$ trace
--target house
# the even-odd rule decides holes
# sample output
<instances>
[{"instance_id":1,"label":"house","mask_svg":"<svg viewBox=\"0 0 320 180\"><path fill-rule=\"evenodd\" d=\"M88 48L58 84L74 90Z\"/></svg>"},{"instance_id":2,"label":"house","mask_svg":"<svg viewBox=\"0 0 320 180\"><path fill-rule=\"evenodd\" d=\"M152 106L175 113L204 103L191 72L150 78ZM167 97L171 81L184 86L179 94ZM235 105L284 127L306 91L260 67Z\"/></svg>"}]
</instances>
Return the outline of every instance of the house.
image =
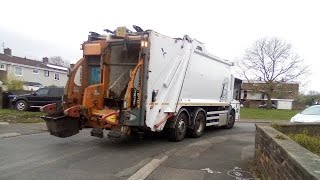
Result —
<instances>
[{"instance_id":1,"label":"house","mask_svg":"<svg viewBox=\"0 0 320 180\"><path fill-rule=\"evenodd\" d=\"M242 83L241 92L241 100L244 106L247 107L252 108L256 108L266 103L267 102L267 98L266 93L267 85L265 82L259 81L255 81L251 82L244 82ZM299 92L299 83L293 82L286 82L282 83L275 84L274 91L272 98L271 96L272 104L274 104L277 109L292 109L292 108L294 104L294 100L297 99Z\"/></svg>"},{"instance_id":2,"label":"house","mask_svg":"<svg viewBox=\"0 0 320 180\"><path fill-rule=\"evenodd\" d=\"M67 74L68 68L50 64L47 57L43 58L42 61L33 60L31 59L14 56L12 56L11 49L5 47L4 54L0 53L0 81L4 82L7 78L11 77L24 81L27 87L31 84L35 84L45 86L53 86L51 85L62 87L66 86L67 78Z\"/></svg>"}]
</instances>

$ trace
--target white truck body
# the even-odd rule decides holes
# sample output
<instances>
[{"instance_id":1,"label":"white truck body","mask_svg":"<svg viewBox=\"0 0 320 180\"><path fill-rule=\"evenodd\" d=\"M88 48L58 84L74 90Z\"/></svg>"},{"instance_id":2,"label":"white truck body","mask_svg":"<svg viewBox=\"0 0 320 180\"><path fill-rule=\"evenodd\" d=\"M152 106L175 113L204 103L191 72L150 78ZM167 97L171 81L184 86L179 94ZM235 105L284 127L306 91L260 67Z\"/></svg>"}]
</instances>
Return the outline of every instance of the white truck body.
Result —
<instances>
[{"instance_id":1,"label":"white truck body","mask_svg":"<svg viewBox=\"0 0 320 180\"><path fill-rule=\"evenodd\" d=\"M237 105L237 101L233 100L233 96L234 78L231 72L232 63L209 54L202 43L185 35L184 39L176 39L168 37L153 31L149 35L150 55L148 73L147 98L146 102L146 125L153 131L161 131L165 125L165 119L170 113L177 114L182 107L208 107L208 109L219 109L219 107L241 108ZM226 117L228 110L218 111L208 110L207 115L207 126L214 125L226 125L226 118L220 118ZM239 112L239 109L235 109L235 112ZM236 120L240 116L236 114ZM231 102L236 105L231 106ZM211 116L216 114L220 116ZM217 121L211 121L217 119Z\"/></svg>"},{"instance_id":2,"label":"white truck body","mask_svg":"<svg viewBox=\"0 0 320 180\"><path fill-rule=\"evenodd\" d=\"M103 129L109 129L108 137L114 139L129 135L136 135L141 136L144 132L164 130L170 141L182 141L187 133L192 137L196 138L202 135L206 126L222 126L227 129L231 129L239 118L240 106L238 99L241 91L241 80L234 77L231 72L232 63L226 60L221 59L208 53L203 43L189 37L177 38L168 37L151 30L143 31L139 26L132 26L137 32L133 32L125 27L120 27L113 31L106 29L109 35L101 35L92 31L88 37L88 41L82 43L83 57L74 67L70 73L64 102L60 104L54 103L40 108L49 115L43 117L46 121L50 133L58 137L68 137L78 133L82 126L92 127L91 136L103 137Z\"/></svg>"}]
</instances>

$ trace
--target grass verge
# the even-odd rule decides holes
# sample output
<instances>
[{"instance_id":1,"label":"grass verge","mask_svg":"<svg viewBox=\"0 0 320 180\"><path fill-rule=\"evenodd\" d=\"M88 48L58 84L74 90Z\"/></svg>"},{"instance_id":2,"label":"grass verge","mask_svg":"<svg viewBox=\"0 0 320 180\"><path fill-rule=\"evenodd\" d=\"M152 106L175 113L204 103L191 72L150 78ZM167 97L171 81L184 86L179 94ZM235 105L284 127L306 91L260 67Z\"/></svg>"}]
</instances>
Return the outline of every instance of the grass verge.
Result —
<instances>
[{"instance_id":1,"label":"grass verge","mask_svg":"<svg viewBox=\"0 0 320 180\"><path fill-rule=\"evenodd\" d=\"M0 122L17 123L34 123L45 122L39 117L44 114L41 112L23 111L19 111L10 109L0 109Z\"/></svg>"},{"instance_id":2,"label":"grass verge","mask_svg":"<svg viewBox=\"0 0 320 180\"><path fill-rule=\"evenodd\" d=\"M270 110L266 109L250 108L241 108L240 112L241 114L241 119L256 120L276 121L280 120L283 121L288 121L295 115L300 111L298 110L273 110L275 109Z\"/></svg>"},{"instance_id":3,"label":"grass verge","mask_svg":"<svg viewBox=\"0 0 320 180\"><path fill-rule=\"evenodd\" d=\"M301 133L295 134L287 134L290 138L305 148L318 155L319 157L320 155L320 137L310 135L309 133L305 132Z\"/></svg>"}]
</instances>

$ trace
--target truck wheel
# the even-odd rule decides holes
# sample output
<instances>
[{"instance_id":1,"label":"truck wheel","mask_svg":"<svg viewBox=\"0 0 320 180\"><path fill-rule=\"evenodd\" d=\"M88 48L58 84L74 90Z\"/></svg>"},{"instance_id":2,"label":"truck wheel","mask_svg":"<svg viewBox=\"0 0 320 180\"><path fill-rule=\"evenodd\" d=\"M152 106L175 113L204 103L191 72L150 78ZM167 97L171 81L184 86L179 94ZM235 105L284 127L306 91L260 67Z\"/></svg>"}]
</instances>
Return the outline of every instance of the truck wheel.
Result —
<instances>
[{"instance_id":1,"label":"truck wheel","mask_svg":"<svg viewBox=\"0 0 320 180\"><path fill-rule=\"evenodd\" d=\"M235 115L234 111L231 111L228 118L227 123L224 127L224 128L229 129L230 129L234 126L235 120Z\"/></svg>"},{"instance_id":2,"label":"truck wheel","mask_svg":"<svg viewBox=\"0 0 320 180\"><path fill-rule=\"evenodd\" d=\"M188 120L187 119L187 115L183 112L181 112L176 118L176 123L174 128L169 130L169 140L172 141L176 142L181 141L183 140L186 134L187 128L187 124Z\"/></svg>"},{"instance_id":3,"label":"truck wheel","mask_svg":"<svg viewBox=\"0 0 320 180\"><path fill-rule=\"evenodd\" d=\"M24 100L20 100L16 102L15 107L17 110L22 111L26 111L28 109L28 105L26 101Z\"/></svg>"},{"instance_id":4,"label":"truck wheel","mask_svg":"<svg viewBox=\"0 0 320 180\"><path fill-rule=\"evenodd\" d=\"M196 116L194 120L194 129L190 130L190 133L191 137L196 138L200 137L203 133L206 125L206 119L205 114L201 111L199 111Z\"/></svg>"}]
</instances>

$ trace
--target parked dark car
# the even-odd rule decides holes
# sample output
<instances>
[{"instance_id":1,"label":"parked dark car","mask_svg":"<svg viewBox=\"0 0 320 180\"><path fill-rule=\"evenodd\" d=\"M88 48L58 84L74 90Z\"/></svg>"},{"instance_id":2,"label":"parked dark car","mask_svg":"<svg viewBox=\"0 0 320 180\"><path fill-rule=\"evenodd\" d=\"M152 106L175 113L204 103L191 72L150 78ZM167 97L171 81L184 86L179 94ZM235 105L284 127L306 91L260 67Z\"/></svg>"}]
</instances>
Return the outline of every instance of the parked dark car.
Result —
<instances>
[{"instance_id":1,"label":"parked dark car","mask_svg":"<svg viewBox=\"0 0 320 180\"><path fill-rule=\"evenodd\" d=\"M259 105L258 108L262 108L263 109L267 108L267 104L261 104L263 105ZM277 106L274 104L272 104L271 107L273 109L277 109Z\"/></svg>"},{"instance_id":2,"label":"parked dark car","mask_svg":"<svg viewBox=\"0 0 320 180\"><path fill-rule=\"evenodd\" d=\"M31 108L39 108L43 106L51 103L58 102L62 101L62 97L64 93L64 89L63 88L55 87L44 87L46 88L41 88L34 92L30 94L20 95L16 96L12 101L12 105L18 110L21 111L25 111Z\"/></svg>"}]
</instances>

